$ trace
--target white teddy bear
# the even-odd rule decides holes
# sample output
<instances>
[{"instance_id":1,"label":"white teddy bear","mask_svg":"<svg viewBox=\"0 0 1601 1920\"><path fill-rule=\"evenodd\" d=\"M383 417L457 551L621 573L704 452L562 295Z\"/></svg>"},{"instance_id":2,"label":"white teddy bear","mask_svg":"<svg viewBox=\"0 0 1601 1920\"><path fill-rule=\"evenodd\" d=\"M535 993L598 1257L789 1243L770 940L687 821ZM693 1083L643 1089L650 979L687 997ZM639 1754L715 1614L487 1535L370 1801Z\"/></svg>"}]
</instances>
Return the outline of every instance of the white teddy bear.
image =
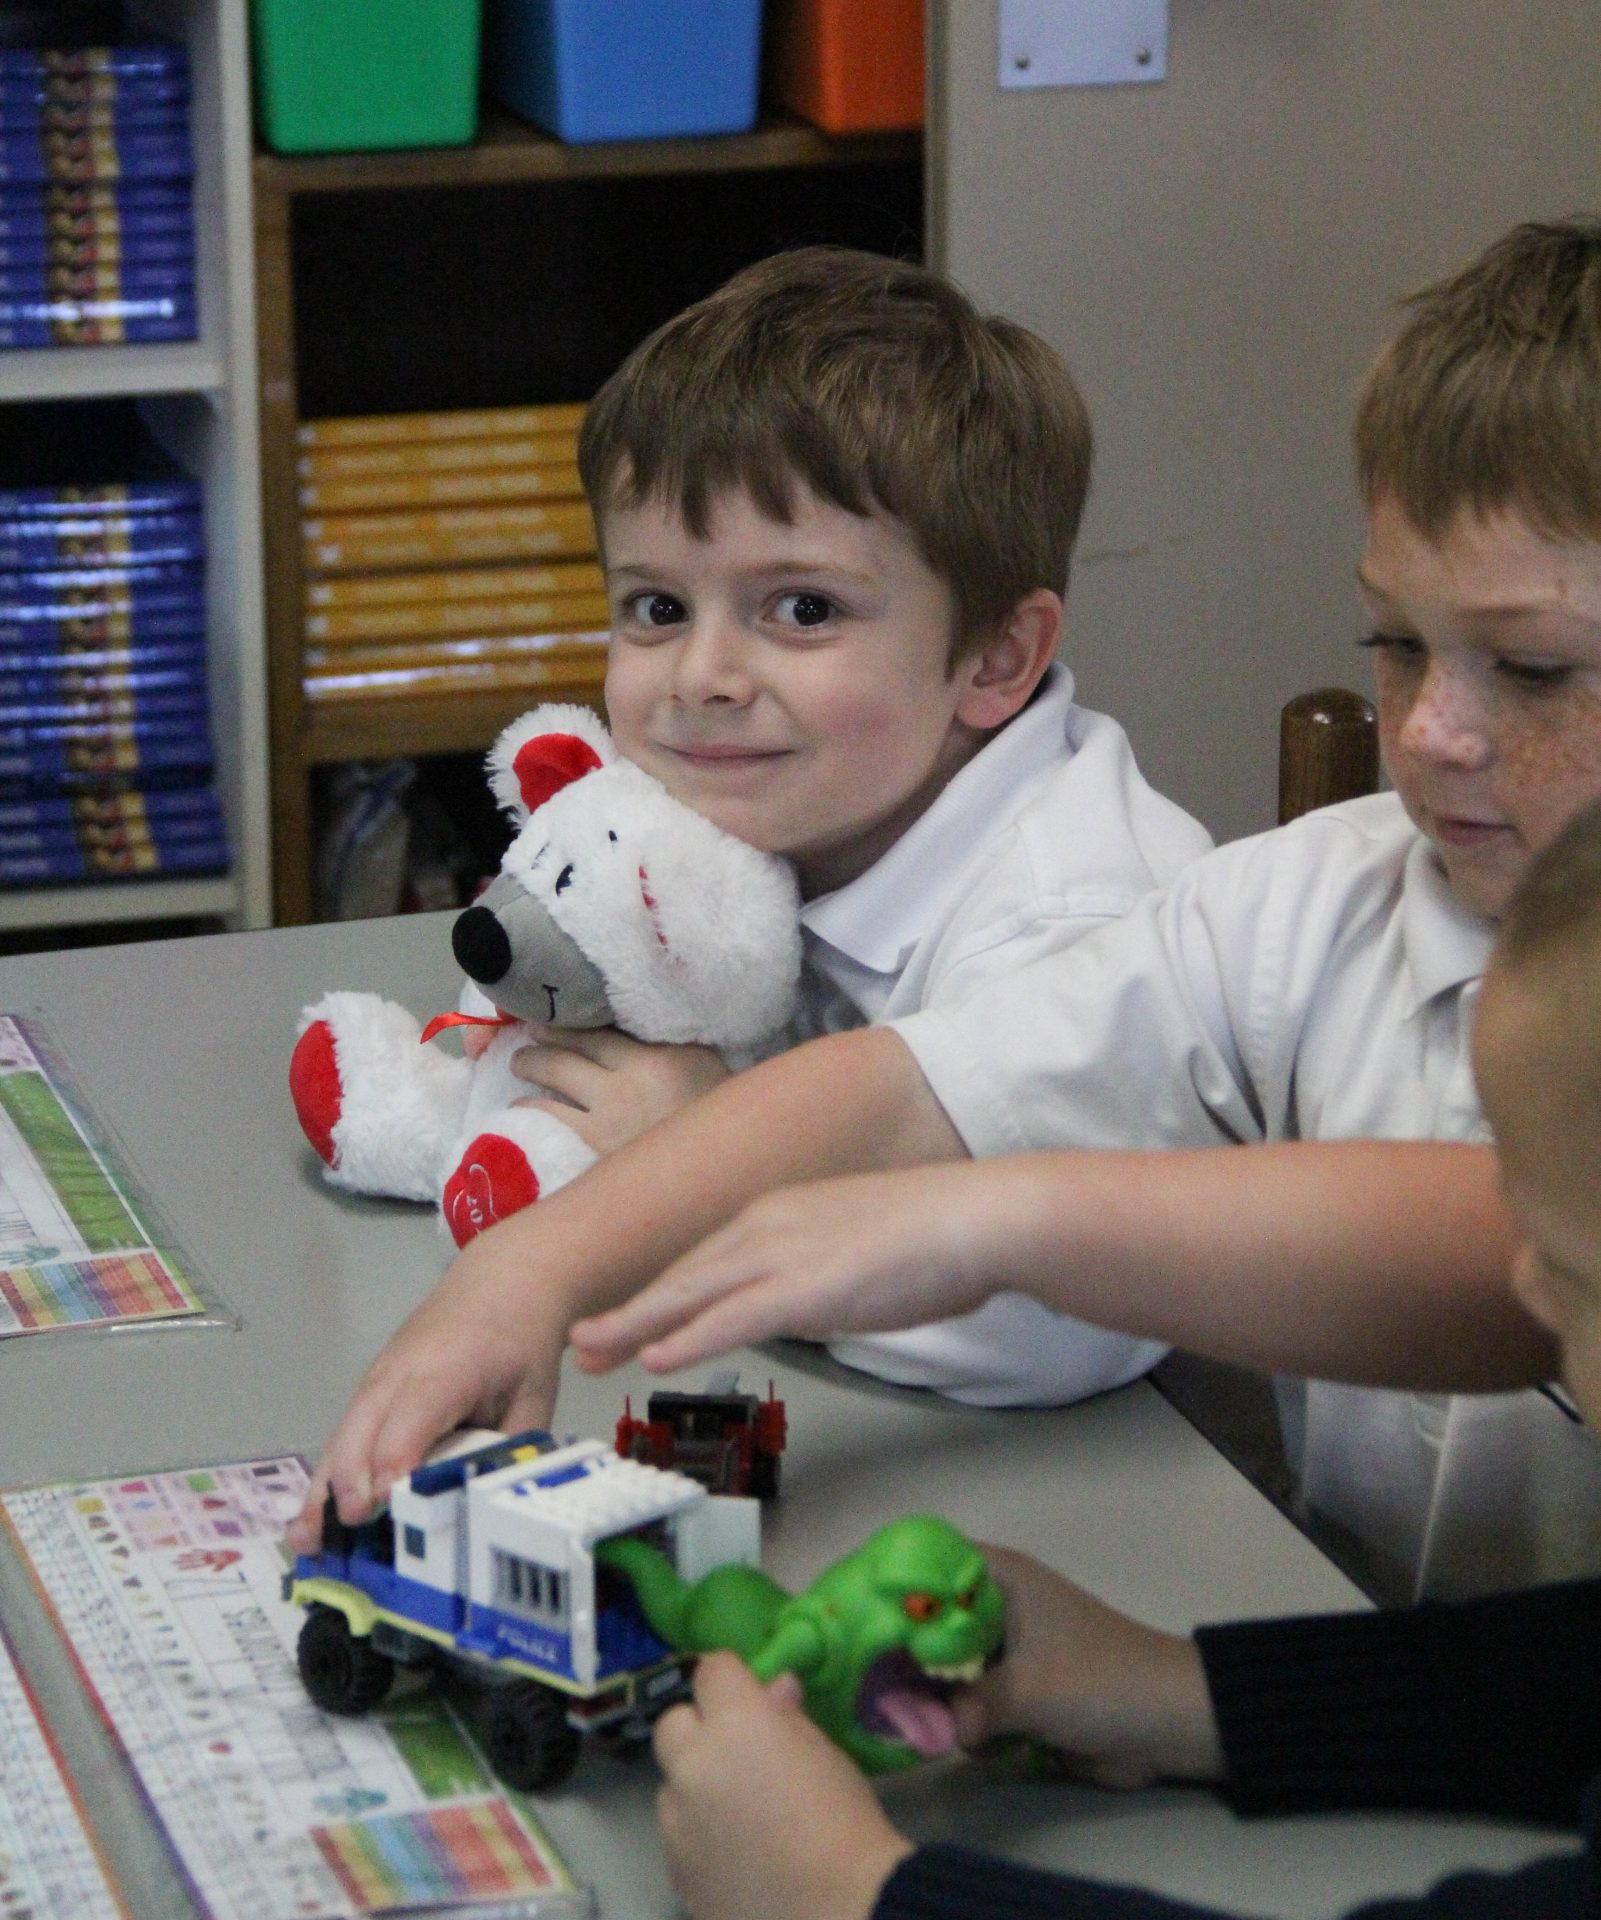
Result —
<instances>
[{"instance_id":1,"label":"white teddy bear","mask_svg":"<svg viewBox=\"0 0 1601 1920\"><path fill-rule=\"evenodd\" d=\"M335 991L304 1011L289 1074L296 1112L333 1185L355 1192L438 1202L457 1245L581 1173L597 1157L570 1127L547 1112L514 1103L537 1092L511 1072L511 1056L531 1038L529 1027L592 1028L613 1025L642 1040L749 1050L781 1029L793 1011L801 954L796 886L788 863L737 840L674 799L658 781L619 756L603 724L585 707L550 704L520 718L500 735L486 759L493 792L519 828L494 881L456 921L451 941L459 964L493 1001L500 1031L476 1063L425 1045L440 1028L472 1016L445 1015L423 1029L408 1010L371 993Z\"/></svg>"}]
</instances>

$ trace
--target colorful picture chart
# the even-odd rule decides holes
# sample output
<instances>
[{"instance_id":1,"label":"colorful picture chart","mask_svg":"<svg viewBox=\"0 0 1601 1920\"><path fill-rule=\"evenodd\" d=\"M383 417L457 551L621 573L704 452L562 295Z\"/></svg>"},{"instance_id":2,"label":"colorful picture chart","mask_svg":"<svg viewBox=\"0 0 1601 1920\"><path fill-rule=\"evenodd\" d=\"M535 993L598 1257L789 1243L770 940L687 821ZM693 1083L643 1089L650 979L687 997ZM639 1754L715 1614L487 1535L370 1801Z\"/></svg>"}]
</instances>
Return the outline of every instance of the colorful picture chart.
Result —
<instances>
[{"instance_id":1,"label":"colorful picture chart","mask_svg":"<svg viewBox=\"0 0 1601 1920\"><path fill-rule=\"evenodd\" d=\"M362 1720L328 1717L310 1703L295 1671L294 1646L304 1616L282 1598L281 1528L301 1503L308 1475L295 1458L8 1492L0 1498L3 1514L104 1718L122 1745L199 1906L213 1920L311 1920L397 1911L470 1914L475 1920L584 1915L591 1909L525 1804L499 1787L435 1691L414 1688Z\"/></svg>"},{"instance_id":2,"label":"colorful picture chart","mask_svg":"<svg viewBox=\"0 0 1601 1920\"><path fill-rule=\"evenodd\" d=\"M109 1886L81 1818L71 1789L4 1638L0 1635L0 1915L5 1920L125 1920L125 1912Z\"/></svg>"},{"instance_id":3,"label":"colorful picture chart","mask_svg":"<svg viewBox=\"0 0 1601 1920\"><path fill-rule=\"evenodd\" d=\"M0 1015L0 1336L199 1314L203 1303L169 1255L158 1250L108 1155L91 1140L47 1068L39 1037L21 1017Z\"/></svg>"}]
</instances>

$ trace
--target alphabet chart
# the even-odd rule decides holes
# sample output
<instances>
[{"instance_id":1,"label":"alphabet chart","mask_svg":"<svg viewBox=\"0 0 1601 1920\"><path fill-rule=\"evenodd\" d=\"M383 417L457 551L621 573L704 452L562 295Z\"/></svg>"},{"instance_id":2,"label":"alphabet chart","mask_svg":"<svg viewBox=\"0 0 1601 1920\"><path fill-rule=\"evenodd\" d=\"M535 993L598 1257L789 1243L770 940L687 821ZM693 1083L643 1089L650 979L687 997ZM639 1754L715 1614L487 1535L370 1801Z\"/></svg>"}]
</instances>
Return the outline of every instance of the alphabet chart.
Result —
<instances>
[{"instance_id":1,"label":"alphabet chart","mask_svg":"<svg viewBox=\"0 0 1601 1920\"><path fill-rule=\"evenodd\" d=\"M0 1634L0 1915L5 1920L124 1920L124 1910L111 1889L81 1819L75 1799L6 1641Z\"/></svg>"},{"instance_id":2,"label":"alphabet chart","mask_svg":"<svg viewBox=\"0 0 1601 1920\"><path fill-rule=\"evenodd\" d=\"M169 1253L158 1248L107 1148L97 1142L65 1093L60 1067L48 1062L43 1036L23 1018L0 1014L0 1338L57 1329L194 1315L202 1311L202 1302Z\"/></svg>"},{"instance_id":3,"label":"alphabet chart","mask_svg":"<svg viewBox=\"0 0 1601 1920\"><path fill-rule=\"evenodd\" d=\"M303 1500L308 1475L298 1458L277 1459L16 1491L0 1496L0 1511L106 1722L120 1742L196 1902L210 1920L328 1920L389 1911L471 1914L473 1920L575 1920L591 1908L525 1804L498 1786L442 1701L426 1688L400 1694L371 1717L348 1719L325 1715L306 1697L295 1667L294 1646L304 1615L282 1598L282 1527Z\"/></svg>"}]
</instances>

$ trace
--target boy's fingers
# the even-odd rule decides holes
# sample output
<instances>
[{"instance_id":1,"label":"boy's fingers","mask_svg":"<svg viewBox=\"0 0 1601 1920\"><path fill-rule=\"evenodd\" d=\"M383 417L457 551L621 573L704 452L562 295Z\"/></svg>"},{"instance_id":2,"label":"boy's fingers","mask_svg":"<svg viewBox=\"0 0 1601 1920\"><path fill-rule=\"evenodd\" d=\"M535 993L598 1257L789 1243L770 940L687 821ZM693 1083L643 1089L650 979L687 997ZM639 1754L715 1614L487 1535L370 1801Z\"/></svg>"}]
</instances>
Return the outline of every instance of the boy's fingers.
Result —
<instances>
[{"instance_id":1,"label":"boy's fingers","mask_svg":"<svg viewBox=\"0 0 1601 1920\"><path fill-rule=\"evenodd\" d=\"M706 1654L697 1663L694 1681L694 1701L702 1716L709 1719L731 1712L748 1712L764 1690L744 1661L730 1651Z\"/></svg>"},{"instance_id":2,"label":"boy's fingers","mask_svg":"<svg viewBox=\"0 0 1601 1920\"><path fill-rule=\"evenodd\" d=\"M750 1344L763 1337L759 1322L746 1313L726 1312L713 1308L695 1316L691 1322L659 1340L649 1342L639 1349L638 1359L649 1372L670 1373Z\"/></svg>"},{"instance_id":3,"label":"boy's fingers","mask_svg":"<svg viewBox=\"0 0 1601 1920\"><path fill-rule=\"evenodd\" d=\"M319 1482L312 1480L303 1506L286 1527L285 1538L292 1551L297 1555L314 1553L320 1543L321 1531L321 1513L325 1490Z\"/></svg>"},{"instance_id":4,"label":"boy's fingers","mask_svg":"<svg viewBox=\"0 0 1601 1920\"><path fill-rule=\"evenodd\" d=\"M699 1731L699 1715L692 1705L685 1703L671 1708L656 1721L652 1735L653 1747L658 1763L666 1774L671 1775L679 1764L687 1747L693 1743Z\"/></svg>"},{"instance_id":5,"label":"boy's fingers","mask_svg":"<svg viewBox=\"0 0 1601 1920\"><path fill-rule=\"evenodd\" d=\"M571 1334L594 1356L609 1355L613 1363L632 1355L648 1342L667 1335L726 1294L749 1284L761 1270L748 1260L724 1251L720 1233L668 1266L652 1284L619 1307L576 1323Z\"/></svg>"},{"instance_id":6,"label":"boy's fingers","mask_svg":"<svg viewBox=\"0 0 1601 1920\"><path fill-rule=\"evenodd\" d=\"M780 1673L766 1685L767 1697L785 1709L802 1710L804 1701L804 1692L800 1679L794 1673L786 1671Z\"/></svg>"},{"instance_id":7,"label":"boy's fingers","mask_svg":"<svg viewBox=\"0 0 1601 1920\"><path fill-rule=\"evenodd\" d=\"M502 1425L507 1433L516 1433L534 1429L549 1429L553 1408L552 1397L548 1390L525 1381L512 1396L502 1417Z\"/></svg>"},{"instance_id":8,"label":"boy's fingers","mask_svg":"<svg viewBox=\"0 0 1601 1920\"><path fill-rule=\"evenodd\" d=\"M957 1690L951 1703L958 1745L966 1751L980 1746L995 1736L998 1725L1004 1725L1004 1702L1006 1690L993 1673L970 1686Z\"/></svg>"},{"instance_id":9,"label":"boy's fingers","mask_svg":"<svg viewBox=\"0 0 1601 1920\"><path fill-rule=\"evenodd\" d=\"M638 1358L649 1371L673 1371L780 1334L810 1337L830 1329L825 1325L815 1327L804 1296L774 1277L751 1282L699 1309L677 1326L641 1347Z\"/></svg>"},{"instance_id":10,"label":"boy's fingers","mask_svg":"<svg viewBox=\"0 0 1601 1920\"><path fill-rule=\"evenodd\" d=\"M475 1405L459 1393L445 1393L416 1381L412 1391L392 1393L369 1442L364 1469L369 1502L385 1499L392 1484L415 1468L438 1440L472 1418Z\"/></svg>"}]
</instances>

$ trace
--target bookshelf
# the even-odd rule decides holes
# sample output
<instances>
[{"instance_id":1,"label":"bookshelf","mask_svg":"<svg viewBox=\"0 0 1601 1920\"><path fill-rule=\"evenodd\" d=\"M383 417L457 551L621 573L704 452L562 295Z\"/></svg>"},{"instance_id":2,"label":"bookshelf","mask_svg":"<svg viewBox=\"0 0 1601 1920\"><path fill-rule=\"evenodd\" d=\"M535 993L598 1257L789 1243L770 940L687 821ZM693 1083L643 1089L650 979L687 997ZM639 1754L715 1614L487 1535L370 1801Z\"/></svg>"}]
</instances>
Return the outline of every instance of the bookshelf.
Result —
<instances>
[{"instance_id":1,"label":"bookshelf","mask_svg":"<svg viewBox=\"0 0 1601 1920\"><path fill-rule=\"evenodd\" d=\"M201 480L207 527L207 660L217 781L229 829L232 871L218 878L129 880L0 891L0 934L101 924L216 919L232 927L265 926L271 917L266 684L261 559L253 245L250 199L250 110L247 0L143 0L129 8L132 32L184 40L190 54L201 338L191 344L0 351L0 409L9 403L134 398L149 428Z\"/></svg>"},{"instance_id":2,"label":"bookshelf","mask_svg":"<svg viewBox=\"0 0 1601 1920\"><path fill-rule=\"evenodd\" d=\"M295 924L313 916L313 782L318 769L357 759L483 752L501 726L540 699L595 699L595 678L497 694L480 692L308 705L302 687L302 575L295 436L301 418L584 400L641 336L744 263L780 246L825 240L904 251L922 244L922 138L916 133L831 136L787 116L769 115L748 135L566 146L486 102L478 140L470 147L370 154L254 157L255 261L275 920Z\"/></svg>"}]
</instances>

